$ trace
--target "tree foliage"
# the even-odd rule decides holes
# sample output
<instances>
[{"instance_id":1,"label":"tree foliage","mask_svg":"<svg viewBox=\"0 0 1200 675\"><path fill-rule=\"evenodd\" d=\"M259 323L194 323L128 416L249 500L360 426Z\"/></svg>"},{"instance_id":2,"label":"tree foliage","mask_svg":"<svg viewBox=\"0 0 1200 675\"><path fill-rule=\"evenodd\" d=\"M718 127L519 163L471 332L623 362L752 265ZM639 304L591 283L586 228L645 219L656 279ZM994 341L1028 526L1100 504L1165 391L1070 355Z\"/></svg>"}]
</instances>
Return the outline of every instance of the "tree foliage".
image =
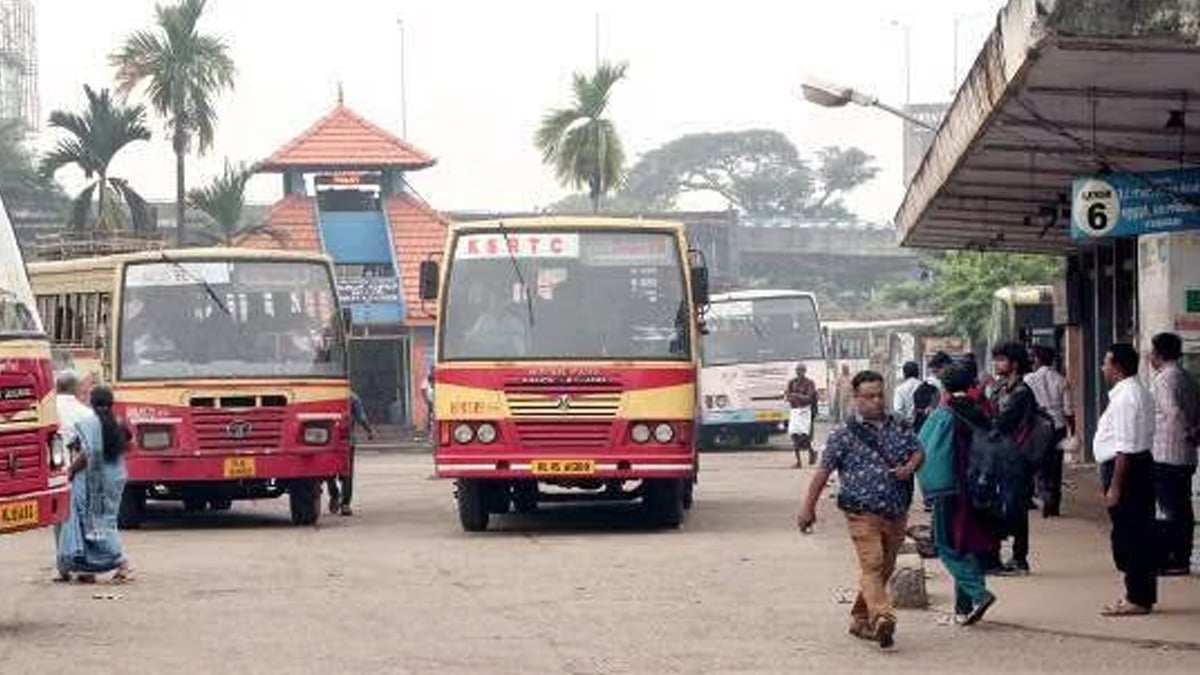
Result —
<instances>
[{"instance_id":1,"label":"tree foliage","mask_svg":"<svg viewBox=\"0 0 1200 675\"><path fill-rule=\"evenodd\" d=\"M66 197L61 188L53 179L42 174L37 169L34 159L26 148L23 126L19 121L0 122L0 193L6 207L13 211L39 210L56 212L66 204Z\"/></svg>"},{"instance_id":2,"label":"tree foliage","mask_svg":"<svg viewBox=\"0 0 1200 675\"><path fill-rule=\"evenodd\" d=\"M871 156L856 148L825 147L816 153L814 169L786 136L775 130L749 130L745 131L687 134L647 153L630 171L621 195L652 210L673 209L679 197L685 193L706 192L720 196L735 208L752 215L787 215L826 220L849 218L850 214L842 199L848 192L875 177L878 171Z\"/></svg>"},{"instance_id":3,"label":"tree foliage","mask_svg":"<svg viewBox=\"0 0 1200 675\"><path fill-rule=\"evenodd\" d=\"M218 116L214 101L222 91L233 88L236 69L227 45L222 39L199 32L198 23L206 7L206 0L180 0L176 5L156 5L155 29L134 32L109 59L117 71L118 92L126 96L143 84L151 106L164 118L176 157L176 211L179 242L183 242L186 183L184 158L191 150L194 142L200 154L206 152L213 144Z\"/></svg>"},{"instance_id":4,"label":"tree foliage","mask_svg":"<svg viewBox=\"0 0 1200 675\"><path fill-rule=\"evenodd\" d=\"M934 256L929 260L930 278L925 281L912 281L888 287L884 294L886 300L932 311L944 317L946 328L979 344L986 340L994 291L1007 286L1049 284L1057 280L1063 272L1061 259L1054 257L994 252L953 251Z\"/></svg>"},{"instance_id":5,"label":"tree foliage","mask_svg":"<svg viewBox=\"0 0 1200 675\"><path fill-rule=\"evenodd\" d=\"M593 211L599 211L600 199L620 184L624 176L625 156L623 145L613 122L605 117L614 86L626 76L627 64L601 63L590 77L582 72L573 74L573 100L569 107L549 110L543 118L535 137L535 145L541 151L544 164L553 167L557 178L563 185L576 189L586 188L593 205Z\"/></svg>"},{"instance_id":6,"label":"tree foliage","mask_svg":"<svg viewBox=\"0 0 1200 675\"><path fill-rule=\"evenodd\" d=\"M208 221L208 228L197 233L201 237L223 245L231 245L237 237L260 232L275 238L276 232L263 224L247 224L243 222L246 185L255 172L255 168L244 164L233 165L226 161L223 171L204 186L190 190L187 197L188 205L204 213Z\"/></svg>"},{"instance_id":7,"label":"tree foliage","mask_svg":"<svg viewBox=\"0 0 1200 675\"><path fill-rule=\"evenodd\" d=\"M148 230L151 225L146 201L123 179L109 176L109 167L115 156L125 147L133 142L149 140L152 135L145 122L145 109L142 105L125 106L113 100L108 89L97 92L85 85L84 91L88 101L87 109L79 113L57 110L50 114L49 126L67 133L42 159L39 168L41 175L48 180L63 167L76 166L90 182L73 201L71 223L74 230L81 231L86 228L94 197L99 201L95 226L101 229L123 229L126 221L117 201L125 200L136 232Z\"/></svg>"}]
</instances>

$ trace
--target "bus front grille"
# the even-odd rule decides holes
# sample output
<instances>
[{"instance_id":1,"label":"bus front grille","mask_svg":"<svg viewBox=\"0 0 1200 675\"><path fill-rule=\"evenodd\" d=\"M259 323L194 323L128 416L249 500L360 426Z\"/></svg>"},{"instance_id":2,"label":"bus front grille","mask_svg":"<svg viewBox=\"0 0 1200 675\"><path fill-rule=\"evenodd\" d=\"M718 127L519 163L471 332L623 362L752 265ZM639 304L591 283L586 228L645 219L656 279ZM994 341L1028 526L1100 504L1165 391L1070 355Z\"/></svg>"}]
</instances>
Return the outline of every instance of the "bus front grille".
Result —
<instances>
[{"instance_id":1,"label":"bus front grille","mask_svg":"<svg viewBox=\"0 0 1200 675\"><path fill-rule=\"evenodd\" d=\"M0 433L0 492L5 494L21 491L37 485L42 475L43 458L47 455L37 432L26 432Z\"/></svg>"},{"instance_id":2,"label":"bus front grille","mask_svg":"<svg viewBox=\"0 0 1200 675\"><path fill-rule=\"evenodd\" d=\"M191 412L199 451L226 451L277 448L281 445L285 417L283 408L254 408L243 410L193 408Z\"/></svg>"},{"instance_id":3,"label":"bus front grille","mask_svg":"<svg viewBox=\"0 0 1200 675\"><path fill-rule=\"evenodd\" d=\"M527 448L533 448L555 450L600 449L607 447L610 443L611 423L586 421L576 422L527 422L515 423L520 444Z\"/></svg>"},{"instance_id":4,"label":"bus front grille","mask_svg":"<svg viewBox=\"0 0 1200 675\"><path fill-rule=\"evenodd\" d=\"M617 415L621 401L621 393L564 393L558 394L513 392L506 392L506 401L511 416L515 418L559 418L563 417L593 419L611 419Z\"/></svg>"}]
</instances>

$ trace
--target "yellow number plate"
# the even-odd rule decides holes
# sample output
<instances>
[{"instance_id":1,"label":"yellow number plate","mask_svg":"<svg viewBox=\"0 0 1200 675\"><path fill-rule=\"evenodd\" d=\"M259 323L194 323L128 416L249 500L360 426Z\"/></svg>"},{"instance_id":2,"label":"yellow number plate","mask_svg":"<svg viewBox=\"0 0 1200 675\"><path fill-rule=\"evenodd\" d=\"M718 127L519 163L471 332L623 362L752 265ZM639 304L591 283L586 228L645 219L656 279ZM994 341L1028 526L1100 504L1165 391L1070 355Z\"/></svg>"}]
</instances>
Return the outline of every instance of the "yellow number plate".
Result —
<instances>
[{"instance_id":1,"label":"yellow number plate","mask_svg":"<svg viewBox=\"0 0 1200 675\"><path fill-rule=\"evenodd\" d=\"M39 506L37 500L28 500L5 505L0 508L0 530L15 529L37 524L39 520Z\"/></svg>"},{"instance_id":2,"label":"yellow number plate","mask_svg":"<svg viewBox=\"0 0 1200 675\"><path fill-rule=\"evenodd\" d=\"M590 475L595 473L595 462L591 460L532 460L531 465L532 472L536 475Z\"/></svg>"},{"instance_id":3,"label":"yellow number plate","mask_svg":"<svg viewBox=\"0 0 1200 675\"><path fill-rule=\"evenodd\" d=\"M227 458L224 462L224 474L226 478L240 479L241 478L251 478L256 476L256 463L254 458L250 457L241 457L237 458Z\"/></svg>"},{"instance_id":4,"label":"yellow number plate","mask_svg":"<svg viewBox=\"0 0 1200 675\"><path fill-rule=\"evenodd\" d=\"M776 422L786 420L785 416L782 412L776 411L757 411L755 415L756 421L767 422Z\"/></svg>"}]
</instances>

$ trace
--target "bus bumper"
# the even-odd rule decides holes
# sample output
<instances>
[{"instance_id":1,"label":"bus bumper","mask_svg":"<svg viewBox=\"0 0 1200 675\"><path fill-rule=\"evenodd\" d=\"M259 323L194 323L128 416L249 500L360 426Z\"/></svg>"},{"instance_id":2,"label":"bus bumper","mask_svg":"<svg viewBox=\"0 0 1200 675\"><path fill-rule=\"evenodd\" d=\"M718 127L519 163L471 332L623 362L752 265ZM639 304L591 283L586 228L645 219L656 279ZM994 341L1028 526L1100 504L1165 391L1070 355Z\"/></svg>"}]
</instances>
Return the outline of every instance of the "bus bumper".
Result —
<instances>
[{"instance_id":1,"label":"bus bumper","mask_svg":"<svg viewBox=\"0 0 1200 675\"><path fill-rule=\"evenodd\" d=\"M64 521L68 515L70 491L65 476L61 476L62 484L46 490L18 495L11 495L0 497L0 533L6 534L58 524Z\"/></svg>"},{"instance_id":2,"label":"bus bumper","mask_svg":"<svg viewBox=\"0 0 1200 675\"><path fill-rule=\"evenodd\" d=\"M619 454L605 453L601 455L584 452L498 453L494 452L435 456L435 474L441 478L520 479L559 480L563 479L634 480L649 478L692 478L696 468L694 456L689 453L656 454L646 453L645 448Z\"/></svg>"},{"instance_id":3,"label":"bus bumper","mask_svg":"<svg viewBox=\"0 0 1200 675\"><path fill-rule=\"evenodd\" d=\"M336 451L286 451L252 454L209 454L156 456L147 452L128 455L126 459L129 483L165 483L283 479L324 478L349 473L349 450L344 448Z\"/></svg>"}]
</instances>

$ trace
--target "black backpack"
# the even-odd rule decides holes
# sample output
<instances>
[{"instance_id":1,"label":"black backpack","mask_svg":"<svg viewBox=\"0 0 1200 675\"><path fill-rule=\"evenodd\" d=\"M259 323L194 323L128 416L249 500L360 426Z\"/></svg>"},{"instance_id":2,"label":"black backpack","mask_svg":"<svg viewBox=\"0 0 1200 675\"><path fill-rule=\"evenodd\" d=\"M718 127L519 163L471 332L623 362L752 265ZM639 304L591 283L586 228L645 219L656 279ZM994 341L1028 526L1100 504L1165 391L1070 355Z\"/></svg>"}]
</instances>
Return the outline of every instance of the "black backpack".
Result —
<instances>
[{"instance_id":1,"label":"black backpack","mask_svg":"<svg viewBox=\"0 0 1200 675\"><path fill-rule=\"evenodd\" d=\"M1024 491L1023 459L1019 447L1006 436L992 429L976 425L955 412L957 419L968 426L972 435L968 453L966 494L973 510L985 517L997 535L1007 535L1017 515L1027 508Z\"/></svg>"},{"instance_id":2,"label":"black backpack","mask_svg":"<svg viewBox=\"0 0 1200 675\"><path fill-rule=\"evenodd\" d=\"M940 390L928 382L922 382L914 391L913 395L914 417L913 427L914 431L919 432L925 421L937 406Z\"/></svg>"}]
</instances>

